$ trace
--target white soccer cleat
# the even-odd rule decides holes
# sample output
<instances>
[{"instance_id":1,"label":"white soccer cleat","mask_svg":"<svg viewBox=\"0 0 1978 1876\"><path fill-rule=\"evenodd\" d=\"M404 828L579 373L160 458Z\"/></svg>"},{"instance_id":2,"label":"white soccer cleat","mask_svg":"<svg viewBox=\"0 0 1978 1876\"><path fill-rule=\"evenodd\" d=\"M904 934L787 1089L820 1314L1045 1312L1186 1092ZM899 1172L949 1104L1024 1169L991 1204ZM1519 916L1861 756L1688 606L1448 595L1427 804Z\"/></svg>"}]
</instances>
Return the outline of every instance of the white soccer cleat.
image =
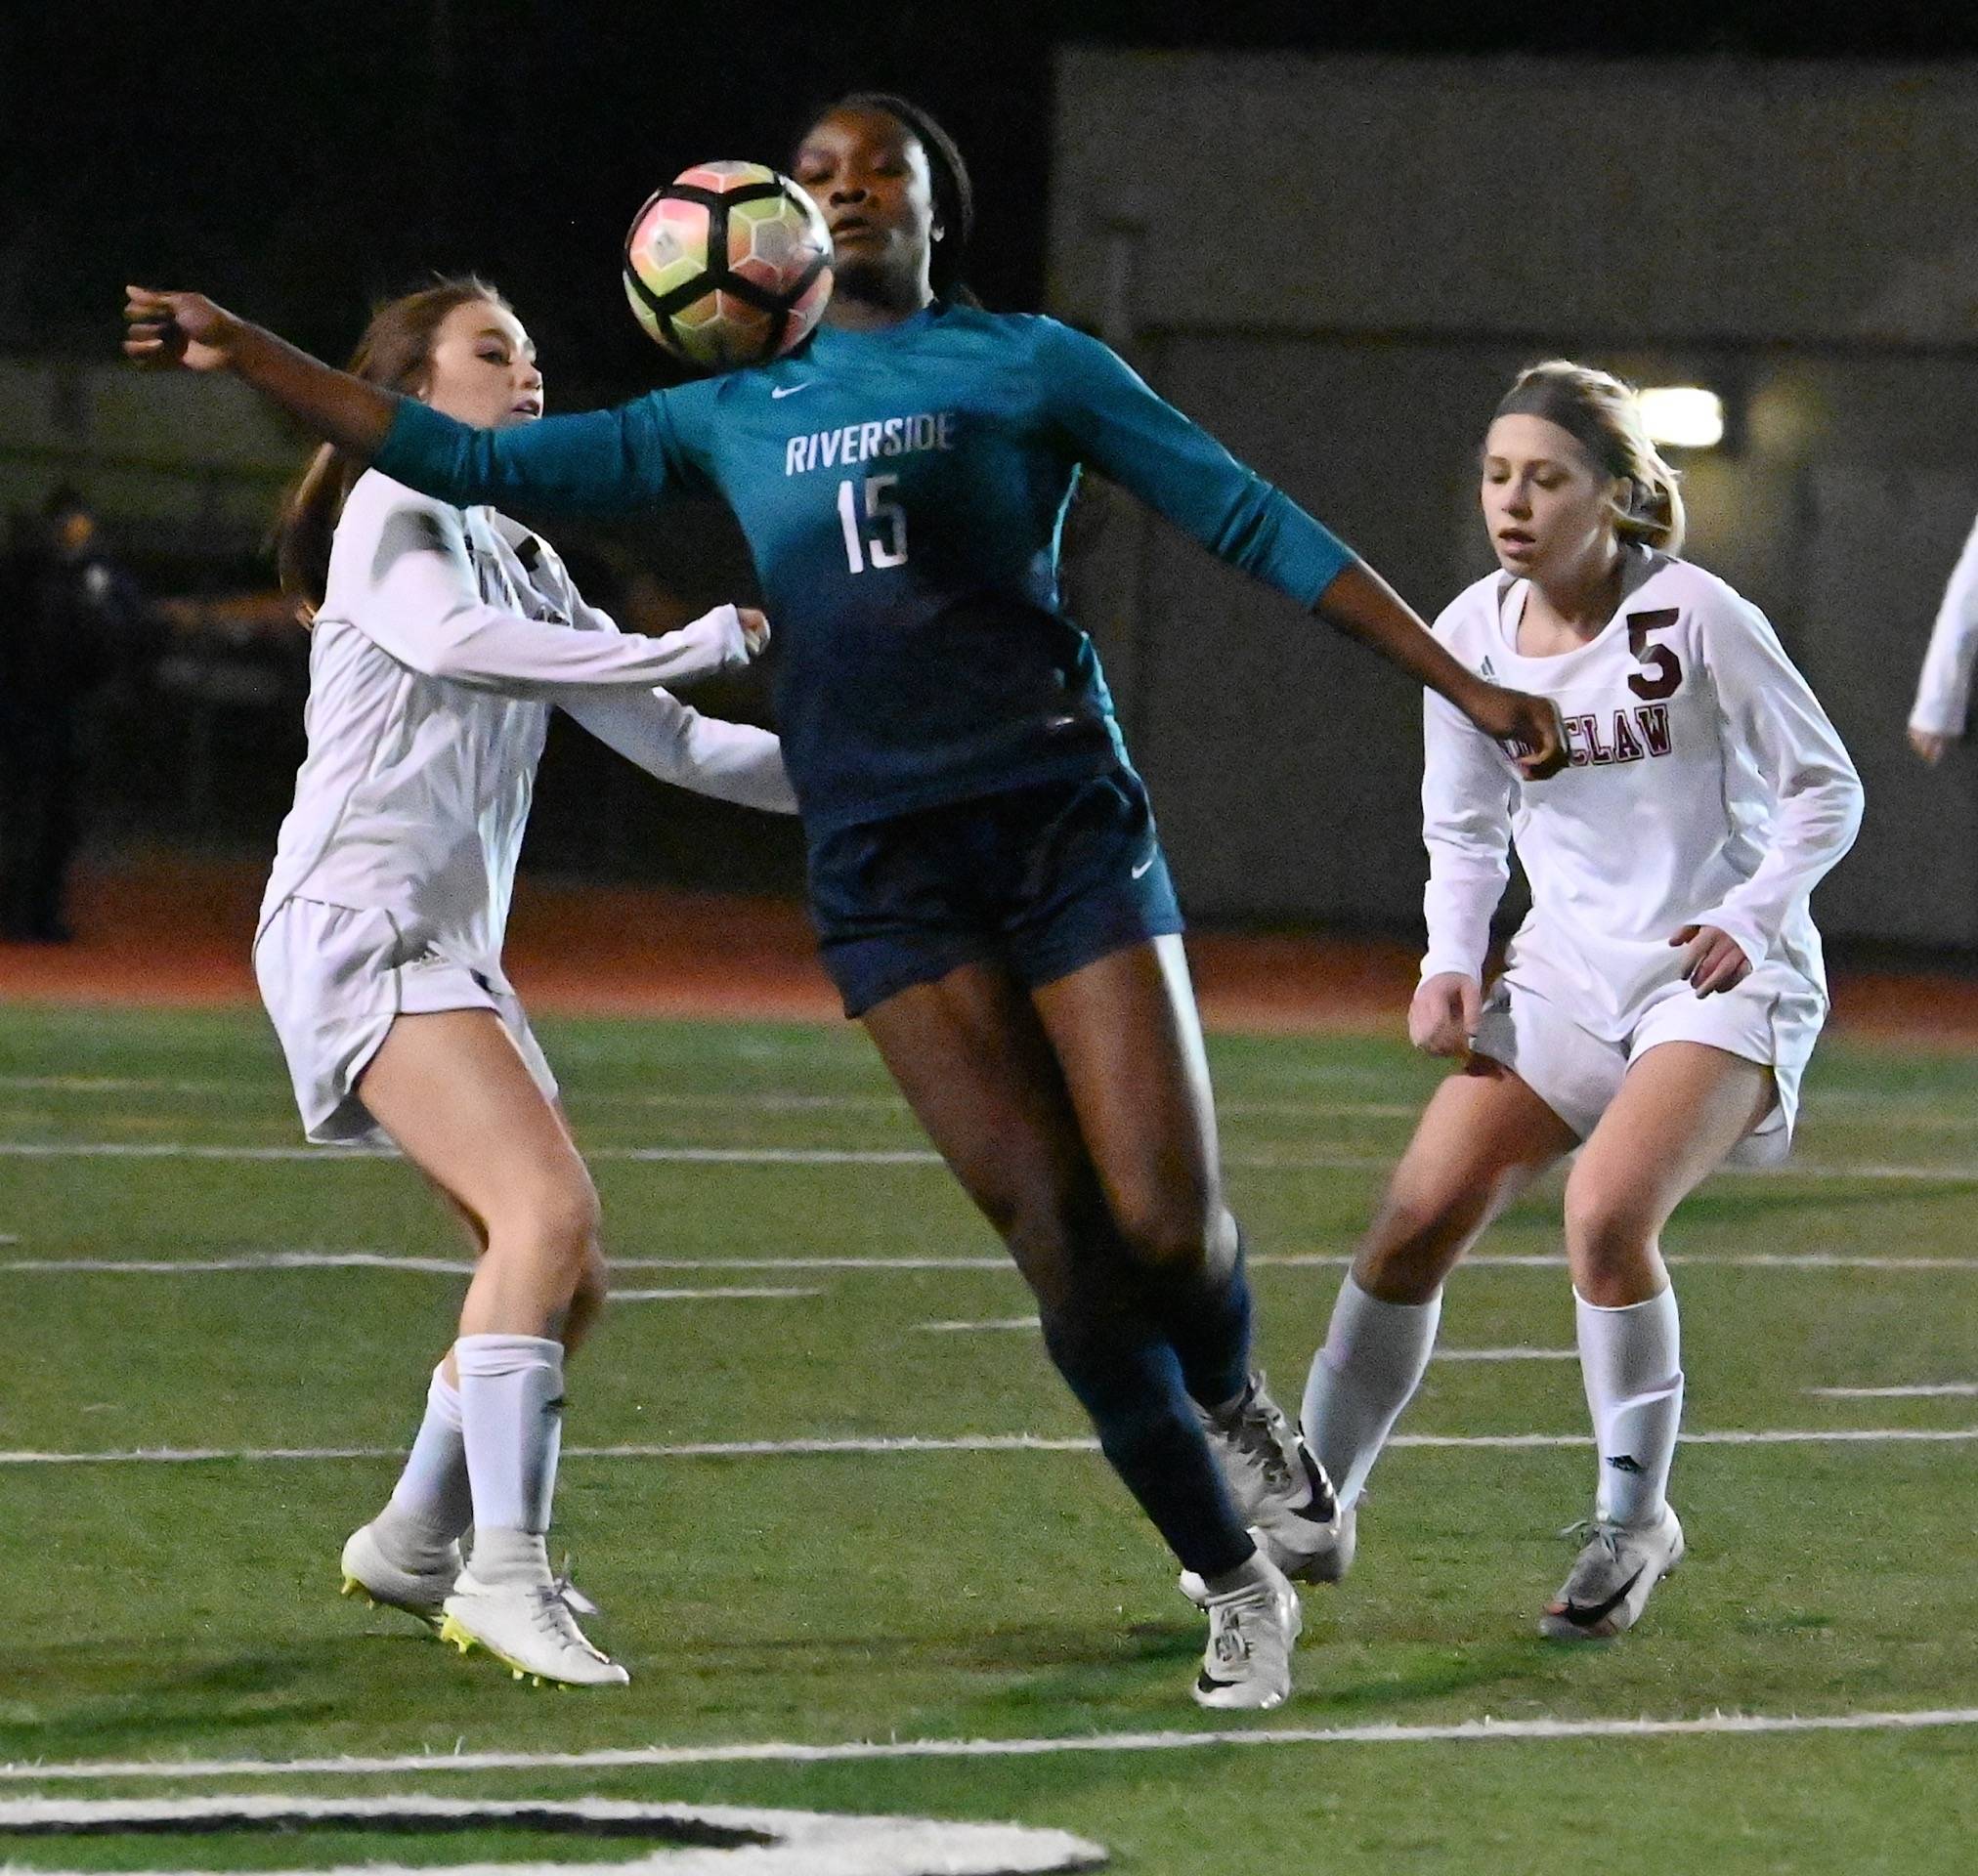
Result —
<instances>
[{"instance_id":1,"label":"white soccer cleat","mask_svg":"<svg viewBox=\"0 0 1978 1876\"><path fill-rule=\"evenodd\" d=\"M1344 1580L1356 1555L1356 1507L1340 1505L1328 1539L1320 1526L1312 1526L1303 1532L1306 1539L1320 1538L1318 1545L1295 1556L1287 1552L1266 1529L1252 1525L1249 1532L1261 1552L1277 1567L1293 1580L1315 1584L1336 1584ZM1208 1608L1208 1588L1199 1574L1184 1570L1180 1576L1178 1585L1182 1595L1200 1609Z\"/></svg>"},{"instance_id":2,"label":"white soccer cleat","mask_svg":"<svg viewBox=\"0 0 1978 1876\"><path fill-rule=\"evenodd\" d=\"M1255 1560L1257 1580L1232 1593L1205 1598L1210 1623L1209 1641L1192 1694L1198 1704L1208 1709L1266 1710L1279 1706L1291 1690L1290 1655L1302 1628L1302 1611L1296 1590L1282 1572L1260 1554Z\"/></svg>"},{"instance_id":3,"label":"white soccer cleat","mask_svg":"<svg viewBox=\"0 0 1978 1876\"><path fill-rule=\"evenodd\" d=\"M1331 1483L1298 1432L1268 1393L1262 1372L1252 1375L1241 1401L1226 1416L1196 1407L1204 1431L1252 1535L1276 1566L1294 1579L1317 1582L1339 1582L1352 1557L1352 1537L1343 1533L1341 1513ZM1200 1604L1201 1599L1183 1583L1184 1592Z\"/></svg>"},{"instance_id":4,"label":"white soccer cleat","mask_svg":"<svg viewBox=\"0 0 1978 1876\"><path fill-rule=\"evenodd\" d=\"M562 1685L625 1685L628 1672L594 1646L578 1628L567 1586L558 1582L488 1585L473 1577L471 1565L462 1569L451 1595L446 1598L440 1635L465 1653L478 1645L508 1667L514 1678Z\"/></svg>"},{"instance_id":5,"label":"white soccer cleat","mask_svg":"<svg viewBox=\"0 0 1978 1876\"><path fill-rule=\"evenodd\" d=\"M1660 1519L1651 1526L1631 1527L1597 1521L1586 1527L1591 1534L1561 1590L1539 1618L1539 1633L1548 1639L1566 1641L1607 1640L1618 1636L1636 1623L1654 1587L1679 1565L1686 1549L1682 1527L1673 1510L1665 1506Z\"/></svg>"},{"instance_id":6,"label":"white soccer cleat","mask_svg":"<svg viewBox=\"0 0 1978 1876\"><path fill-rule=\"evenodd\" d=\"M353 1532L341 1553L342 1596L361 1596L372 1606L387 1606L408 1612L437 1633L443 1622L443 1604L463 1568L458 1544L450 1545L441 1565L427 1570L409 1569L388 1557L369 1523Z\"/></svg>"}]
</instances>

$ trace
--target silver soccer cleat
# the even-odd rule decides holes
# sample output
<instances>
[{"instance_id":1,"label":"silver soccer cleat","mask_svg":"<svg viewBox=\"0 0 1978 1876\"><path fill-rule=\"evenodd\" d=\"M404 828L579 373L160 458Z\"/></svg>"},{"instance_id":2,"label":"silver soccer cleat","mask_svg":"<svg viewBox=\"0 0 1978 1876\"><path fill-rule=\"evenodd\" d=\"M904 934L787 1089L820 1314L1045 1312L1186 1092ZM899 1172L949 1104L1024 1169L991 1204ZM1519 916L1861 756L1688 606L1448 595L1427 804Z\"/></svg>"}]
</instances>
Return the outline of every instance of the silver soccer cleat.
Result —
<instances>
[{"instance_id":1,"label":"silver soccer cleat","mask_svg":"<svg viewBox=\"0 0 1978 1876\"><path fill-rule=\"evenodd\" d=\"M1661 1518L1652 1526L1630 1527L1596 1521L1570 1530L1587 1530L1588 1539L1560 1592L1539 1618L1539 1633L1548 1639L1566 1641L1607 1640L1617 1636L1636 1624L1655 1586L1677 1568L1686 1551L1683 1529L1673 1510L1665 1506Z\"/></svg>"},{"instance_id":2,"label":"silver soccer cleat","mask_svg":"<svg viewBox=\"0 0 1978 1876\"><path fill-rule=\"evenodd\" d=\"M1208 1643L1192 1695L1205 1709L1267 1710L1278 1706L1291 1692L1291 1653L1302 1627L1302 1611L1296 1590L1280 1571L1260 1555L1255 1581L1234 1592L1204 1599L1211 1626Z\"/></svg>"},{"instance_id":3,"label":"silver soccer cleat","mask_svg":"<svg viewBox=\"0 0 1978 1876\"><path fill-rule=\"evenodd\" d=\"M443 1605L462 1568L458 1544L450 1546L443 1563L431 1570L410 1570L394 1561L383 1550L369 1523L354 1531L341 1553L342 1596L361 1596L372 1606L388 1606L408 1613L437 1633L443 1624Z\"/></svg>"},{"instance_id":4,"label":"silver soccer cleat","mask_svg":"<svg viewBox=\"0 0 1978 1876\"><path fill-rule=\"evenodd\" d=\"M1345 1524L1331 1483L1297 1430L1268 1393L1264 1374L1253 1374L1240 1404L1224 1417L1196 1408L1204 1432L1258 1545L1281 1571L1299 1581L1338 1582L1351 1562L1353 1544L1350 1524ZM1202 1598L1184 1577L1183 1591L1201 1605Z\"/></svg>"},{"instance_id":5,"label":"silver soccer cleat","mask_svg":"<svg viewBox=\"0 0 1978 1876\"><path fill-rule=\"evenodd\" d=\"M465 1653L477 1645L507 1666L515 1679L567 1686L626 1685L629 1674L591 1643L578 1626L566 1583L485 1584L473 1576L471 1565L462 1570L452 1592L446 1599L440 1637Z\"/></svg>"}]
</instances>

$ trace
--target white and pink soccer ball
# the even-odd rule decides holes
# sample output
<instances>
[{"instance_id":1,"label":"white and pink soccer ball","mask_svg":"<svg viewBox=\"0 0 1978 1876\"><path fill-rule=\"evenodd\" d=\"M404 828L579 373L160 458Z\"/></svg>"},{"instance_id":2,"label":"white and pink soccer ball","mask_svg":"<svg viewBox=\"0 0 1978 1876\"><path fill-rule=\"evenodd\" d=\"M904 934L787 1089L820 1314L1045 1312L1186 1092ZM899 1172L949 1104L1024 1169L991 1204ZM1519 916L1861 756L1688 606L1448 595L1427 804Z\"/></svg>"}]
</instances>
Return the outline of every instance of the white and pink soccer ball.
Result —
<instances>
[{"instance_id":1,"label":"white and pink soccer ball","mask_svg":"<svg viewBox=\"0 0 1978 1876\"><path fill-rule=\"evenodd\" d=\"M634 219L624 243L624 282L633 313L650 337L684 362L710 372L766 362L792 350L813 330L832 292L831 238L823 219L809 197L792 180L765 166L739 160L694 165L649 198Z\"/></svg>"}]
</instances>

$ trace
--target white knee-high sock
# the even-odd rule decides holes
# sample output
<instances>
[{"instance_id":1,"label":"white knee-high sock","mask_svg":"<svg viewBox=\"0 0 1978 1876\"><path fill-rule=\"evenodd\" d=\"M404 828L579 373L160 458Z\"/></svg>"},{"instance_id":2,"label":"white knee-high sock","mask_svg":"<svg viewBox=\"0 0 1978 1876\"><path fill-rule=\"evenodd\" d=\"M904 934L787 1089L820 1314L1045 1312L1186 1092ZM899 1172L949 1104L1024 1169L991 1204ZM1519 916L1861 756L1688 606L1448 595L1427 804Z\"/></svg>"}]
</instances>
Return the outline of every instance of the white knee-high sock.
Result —
<instances>
[{"instance_id":1,"label":"white knee-high sock","mask_svg":"<svg viewBox=\"0 0 1978 1876\"><path fill-rule=\"evenodd\" d=\"M1653 1524L1661 1516L1679 1431L1684 1391L1678 1306L1671 1287L1638 1304L1614 1308L1594 1306L1575 1293L1577 1336L1585 1391L1594 1426L1600 1461L1596 1517L1623 1525Z\"/></svg>"},{"instance_id":2,"label":"white knee-high sock","mask_svg":"<svg viewBox=\"0 0 1978 1876\"><path fill-rule=\"evenodd\" d=\"M490 1567L516 1546L488 1542L496 1533L525 1534L537 1542L521 1548L533 1556L542 1555L541 1537L548 1527L560 1445L563 1400L563 1346L555 1340L518 1335L461 1336L453 1348L460 1381L465 1454L471 1485L475 1531L474 1573L487 1580Z\"/></svg>"},{"instance_id":3,"label":"white knee-high sock","mask_svg":"<svg viewBox=\"0 0 1978 1876\"><path fill-rule=\"evenodd\" d=\"M372 1523L387 1552L409 1562L438 1562L472 1524L473 1513L462 1423L460 1392L445 1379L444 1362L433 1372L424 1415L405 1468L386 1508Z\"/></svg>"},{"instance_id":4,"label":"white knee-high sock","mask_svg":"<svg viewBox=\"0 0 1978 1876\"><path fill-rule=\"evenodd\" d=\"M1302 1428L1308 1444L1326 1471L1343 1506L1356 1503L1368 1474L1398 1418L1420 1384L1434 1345L1440 1309L1440 1294L1422 1304L1397 1304L1373 1298L1349 1274L1341 1288L1324 1343L1313 1358L1303 1402Z\"/></svg>"}]
</instances>

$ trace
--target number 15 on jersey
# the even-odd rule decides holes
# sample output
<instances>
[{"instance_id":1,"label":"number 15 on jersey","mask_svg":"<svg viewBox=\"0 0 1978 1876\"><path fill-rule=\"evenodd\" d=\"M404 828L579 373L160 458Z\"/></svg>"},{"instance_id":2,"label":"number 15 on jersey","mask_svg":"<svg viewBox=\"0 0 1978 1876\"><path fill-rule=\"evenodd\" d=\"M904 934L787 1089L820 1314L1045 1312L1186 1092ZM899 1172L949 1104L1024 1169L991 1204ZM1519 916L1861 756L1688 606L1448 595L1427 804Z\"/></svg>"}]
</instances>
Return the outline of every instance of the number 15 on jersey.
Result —
<instances>
[{"instance_id":1,"label":"number 15 on jersey","mask_svg":"<svg viewBox=\"0 0 1978 1876\"><path fill-rule=\"evenodd\" d=\"M899 482L896 474L865 478L862 487L862 518L860 484L850 477L838 483L838 507L849 571L856 576L869 568L885 569L902 566L908 558L906 515L890 494Z\"/></svg>"}]
</instances>

